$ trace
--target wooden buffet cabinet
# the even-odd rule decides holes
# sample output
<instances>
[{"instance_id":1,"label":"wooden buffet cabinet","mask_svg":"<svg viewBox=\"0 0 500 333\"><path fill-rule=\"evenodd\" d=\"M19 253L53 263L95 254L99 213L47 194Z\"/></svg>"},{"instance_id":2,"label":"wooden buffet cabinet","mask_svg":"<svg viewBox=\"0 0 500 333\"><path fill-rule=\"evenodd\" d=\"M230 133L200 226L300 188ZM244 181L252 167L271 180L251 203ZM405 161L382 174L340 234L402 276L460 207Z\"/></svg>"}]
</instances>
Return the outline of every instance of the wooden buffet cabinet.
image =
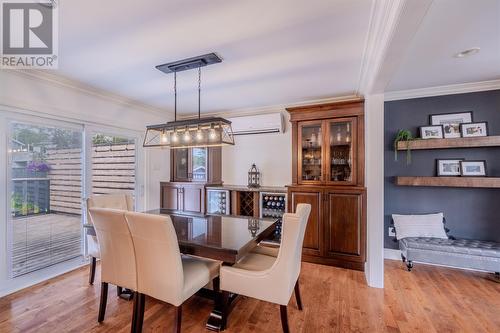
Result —
<instances>
[{"instance_id":1,"label":"wooden buffet cabinet","mask_svg":"<svg viewBox=\"0 0 500 333\"><path fill-rule=\"evenodd\" d=\"M221 166L222 160L221 147L213 147L209 148L195 148L171 149L171 177L170 182L160 182L161 191L160 196L160 208L169 209L185 212L205 213L205 192L206 186L221 185L221 176L222 170Z\"/></svg>"},{"instance_id":2,"label":"wooden buffet cabinet","mask_svg":"<svg viewBox=\"0 0 500 333\"><path fill-rule=\"evenodd\" d=\"M312 208L304 240L303 257L305 261L338 266L360 270L364 270L366 246L366 190L364 185L364 103L362 99L349 101L301 107L288 108L292 129L292 185L288 186L288 208L292 213L298 203L310 203Z\"/></svg>"}]
</instances>

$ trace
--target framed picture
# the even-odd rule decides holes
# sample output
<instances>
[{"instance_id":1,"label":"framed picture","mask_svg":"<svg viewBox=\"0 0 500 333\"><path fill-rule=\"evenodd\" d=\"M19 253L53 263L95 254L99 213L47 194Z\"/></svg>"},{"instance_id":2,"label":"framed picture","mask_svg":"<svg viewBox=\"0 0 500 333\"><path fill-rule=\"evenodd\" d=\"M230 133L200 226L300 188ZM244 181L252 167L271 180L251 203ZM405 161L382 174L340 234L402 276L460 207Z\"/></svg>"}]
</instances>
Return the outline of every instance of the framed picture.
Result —
<instances>
[{"instance_id":1,"label":"framed picture","mask_svg":"<svg viewBox=\"0 0 500 333\"><path fill-rule=\"evenodd\" d=\"M462 137L483 137L488 135L488 129L487 122L477 122L475 123L464 123L460 124L460 129Z\"/></svg>"},{"instance_id":2,"label":"framed picture","mask_svg":"<svg viewBox=\"0 0 500 333\"><path fill-rule=\"evenodd\" d=\"M457 138L461 137L460 124L465 123L472 123L472 111L457 113L440 114L430 115L430 125L442 125L444 133L444 138Z\"/></svg>"},{"instance_id":3,"label":"framed picture","mask_svg":"<svg viewBox=\"0 0 500 333\"><path fill-rule=\"evenodd\" d=\"M463 176L474 177L485 177L486 175L486 161L484 160L476 160L474 161L462 161L460 162L461 166L461 175Z\"/></svg>"},{"instance_id":4,"label":"framed picture","mask_svg":"<svg viewBox=\"0 0 500 333\"><path fill-rule=\"evenodd\" d=\"M443 135L444 130L442 125L433 125L431 126L424 126L420 127L420 137L423 139L440 139L444 138L444 133Z\"/></svg>"},{"instance_id":5,"label":"framed picture","mask_svg":"<svg viewBox=\"0 0 500 333\"><path fill-rule=\"evenodd\" d=\"M461 174L461 163L464 159L438 159L437 162L437 175L440 176L460 176Z\"/></svg>"}]
</instances>

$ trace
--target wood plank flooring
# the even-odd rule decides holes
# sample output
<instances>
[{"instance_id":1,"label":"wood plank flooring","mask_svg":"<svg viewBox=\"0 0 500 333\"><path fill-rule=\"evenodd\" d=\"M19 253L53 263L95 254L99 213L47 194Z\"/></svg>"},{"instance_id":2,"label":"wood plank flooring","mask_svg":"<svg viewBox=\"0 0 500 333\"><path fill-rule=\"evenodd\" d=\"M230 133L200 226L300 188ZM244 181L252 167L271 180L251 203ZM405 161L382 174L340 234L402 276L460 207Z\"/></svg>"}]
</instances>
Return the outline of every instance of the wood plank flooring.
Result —
<instances>
[{"instance_id":1,"label":"wood plank flooring","mask_svg":"<svg viewBox=\"0 0 500 333\"><path fill-rule=\"evenodd\" d=\"M401 262L388 260L385 264L385 290L367 287L363 272L304 263L300 279L304 311L298 311L293 296L288 308L291 332L485 332L500 332L500 284L485 279L486 274L417 264L412 272L407 272ZM90 287L87 282L88 269L82 268L0 299L0 332L129 332L132 309L132 303L116 297L116 288L110 288L106 316L103 324L97 324L100 283L98 270L95 285ZM281 332L279 306L243 297L237 301L229 320L229 327L226 332ZM212 307L211 301L194 295L183 307L182 332L205 332L205 322ZM147 297L144 327L144 332L171 332L174 308Z\"/></svg>"}]
</instances>

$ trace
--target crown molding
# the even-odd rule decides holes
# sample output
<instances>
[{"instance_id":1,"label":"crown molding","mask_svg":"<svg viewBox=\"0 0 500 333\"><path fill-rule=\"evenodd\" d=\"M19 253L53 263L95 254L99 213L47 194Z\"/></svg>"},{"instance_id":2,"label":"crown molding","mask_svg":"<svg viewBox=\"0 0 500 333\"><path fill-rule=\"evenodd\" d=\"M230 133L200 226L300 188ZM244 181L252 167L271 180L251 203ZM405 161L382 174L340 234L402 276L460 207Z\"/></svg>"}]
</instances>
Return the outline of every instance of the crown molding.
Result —
<instances>
[{"instance_id":1,"label":"crown molding","mask_svg":"<svg viewBox=\"0 0 500 333\"><path fill-rule=\"evenodd\" d=\"M284 104L280 104L268 106L253 108L244 108L221 111L208 113L203 113L202 116L206 116L227 117L227 118L244 116L266 114L273 113L282 112L286 110L286 108L295 107L314 105L346 101L355 100L359 100L360 96L352 94L354 95L347 95L328 98L320 99L308 100L294 103ZM185 115L180 117L180 119L189 119L196 118L198 114L191 114L189 115Z\"/></svg>"},{"instance_id":2,"label":"crown molding","mask_svg":"<svg viewBox=\"0 0 500 333\"><path fill-rule=\"evenodd\" d=\"M404 7L406 0L390 0L380 1L374 0L372 3L368 31L366 36L365 45L363 52L362 61L358 81L357 94L366 94L370 93L374 82L384 61L386 53Z\"/></svg>"},{"instance_id":3,"label":"crown molding","mask_svg":"<svg viewBox=\"0 0 500 333\"><path fill-rule=\"evenodd\" d=\"M417 98L437 96L458 94L475 92L496 90L500 90L500 79L494 80L457 84L446 85L423 88L405 90L385 92L384 97L384 101L390 101Z\"/></svg>"},{"instance_id":4,"label":"crown molding","mask_svg":"<svg viewBox=\"0 0 500 333\"><path fill-rule=\"evenodd\" d=\"M61 75L34 69L30 69L28 70L10 70L9 73L10 73L45 82L50 84L67 88L95 97L115 103L143 111L152 113L158 116L164 117L171 115L173 116L173 112L161 108L155 107L139 101L114 93L92 86L76 80L71 79Z\"/></svg>"},{"instance_id":5,"label":"crown molding","mask_svg":"<svg viewBox=\"0 0 500 333\"><path fill-rule=\"evenodd\" d=\"M397 70L430 7L434 0L373 0L369 26L359 78L357 93L361 95L367 95L375 93L383 93L387 85L390 81Z\"/></svg>"}]
</instances>

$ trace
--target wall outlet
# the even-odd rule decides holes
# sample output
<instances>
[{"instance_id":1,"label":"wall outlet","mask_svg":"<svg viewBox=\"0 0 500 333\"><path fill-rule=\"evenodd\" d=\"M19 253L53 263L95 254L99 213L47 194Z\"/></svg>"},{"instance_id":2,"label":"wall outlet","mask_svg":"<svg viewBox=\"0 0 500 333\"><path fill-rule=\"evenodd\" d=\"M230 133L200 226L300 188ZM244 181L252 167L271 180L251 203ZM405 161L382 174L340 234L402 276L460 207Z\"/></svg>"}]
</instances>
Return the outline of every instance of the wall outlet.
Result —
<instances>
[{"instance_id":1,"label":"wall outlet","mask_svg":"<svg viewBox=\"0 0 500 333\"><path fill-rule=\"evenodd\" d=\"M388 236L393 237L397 236L396 235L394 229L394 227L389 227L388 230Z\"/></svg>"}]
</instances>

